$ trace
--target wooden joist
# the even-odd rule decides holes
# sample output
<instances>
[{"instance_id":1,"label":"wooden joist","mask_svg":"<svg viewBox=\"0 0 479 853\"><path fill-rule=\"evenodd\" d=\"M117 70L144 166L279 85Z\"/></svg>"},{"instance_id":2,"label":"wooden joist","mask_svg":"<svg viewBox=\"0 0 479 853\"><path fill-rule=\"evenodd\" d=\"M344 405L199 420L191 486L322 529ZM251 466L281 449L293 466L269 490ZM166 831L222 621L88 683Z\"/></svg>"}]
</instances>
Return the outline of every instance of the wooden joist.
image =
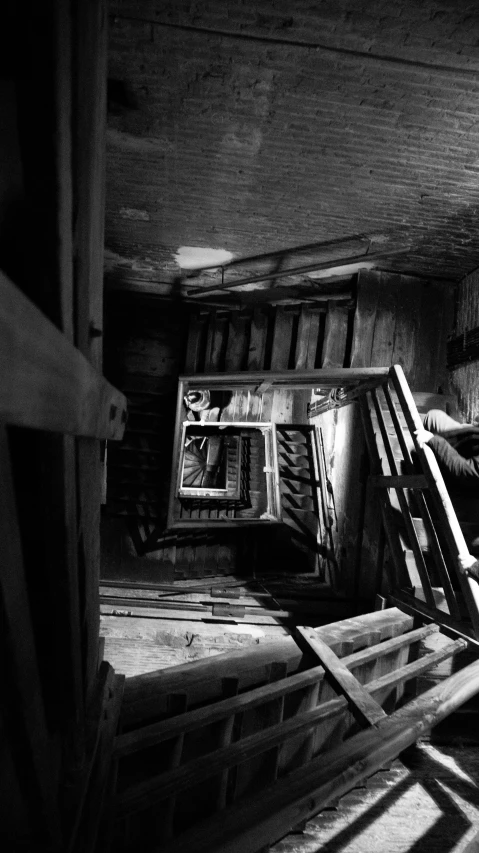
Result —
<instances>
[{"instance_id":1,"label":"wooden joist","mask_svg":"<svg viewBox=\"0 0 479 853\"><path fill-rule=\"evenodd\" d=\"M0 366L2 381L0 388L0 419L9 424L100 439L119 439L123 435L126 419L126 401L123 395L107 382L89 363L86 359L48 319L22 293L4 274L0 272Z\"/></svg>"}]
</instances>

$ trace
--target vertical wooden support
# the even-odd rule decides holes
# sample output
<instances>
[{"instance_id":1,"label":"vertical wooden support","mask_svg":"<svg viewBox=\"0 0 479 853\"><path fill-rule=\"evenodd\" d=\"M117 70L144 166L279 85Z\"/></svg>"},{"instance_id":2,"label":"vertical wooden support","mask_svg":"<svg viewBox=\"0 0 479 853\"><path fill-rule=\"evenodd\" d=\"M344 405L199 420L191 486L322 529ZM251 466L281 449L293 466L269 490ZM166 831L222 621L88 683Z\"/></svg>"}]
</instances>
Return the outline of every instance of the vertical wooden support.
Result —
<instances>
[{"instance_id":1,"label":"vertical wooden support","mask_svg":"<svg viewBox=\"0 0 479 853\"><path fill-rule=\"evenodd\" d=\"M73 31L73 68L72 115L74 131L72 139L73 192L75 205L74 234L74 273L75 343L80 350L98 371L102 371L103 321L103 263L105 200L105 168L107 89L107 1L85 2L77 0L74 4ZM81 629L83 636L85 687L88 695L91 691L95 676L95 662L99 631L100 517L102 471L99 441L81 438L77 442L78 463L78 518L80 573L84 576L81 606Z\"/></svg>"},{"instance_id":2,"label":"vertical wooden support","mask_svg":"<svg viewBox=\"0 0 479 853\"><path fill-rule=\"evenodd\" d=\"M295 370L308 369L314 369L315 365L318 342L320 322L320 313L317 311L314 312L302 305L299 318L297 340L295 359Z\"/></svg>"}]
</instances>

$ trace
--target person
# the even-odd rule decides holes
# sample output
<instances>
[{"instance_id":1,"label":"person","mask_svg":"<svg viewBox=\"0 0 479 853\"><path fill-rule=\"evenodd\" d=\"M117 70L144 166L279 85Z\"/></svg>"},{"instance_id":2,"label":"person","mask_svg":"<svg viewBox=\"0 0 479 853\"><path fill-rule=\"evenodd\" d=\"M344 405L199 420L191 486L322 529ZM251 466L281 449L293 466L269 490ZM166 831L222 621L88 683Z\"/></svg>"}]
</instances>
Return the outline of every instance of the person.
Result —
<instances>
[{"instance_id":1,"label":"person","mask_svg":"<svg viewBox=\"0 0 479 853\"><path fill-rule=\"evenodd\" d=\"M433 409L429 411L424 419L423 428L416 430L415 435L420 448L427 444L433 451L460 522L479 519L477 500L479 502L479 426L460 423L442 411ZM463 571L479 581L479 560L469 555L461 560Z\"/></svg>"}]
</instances>

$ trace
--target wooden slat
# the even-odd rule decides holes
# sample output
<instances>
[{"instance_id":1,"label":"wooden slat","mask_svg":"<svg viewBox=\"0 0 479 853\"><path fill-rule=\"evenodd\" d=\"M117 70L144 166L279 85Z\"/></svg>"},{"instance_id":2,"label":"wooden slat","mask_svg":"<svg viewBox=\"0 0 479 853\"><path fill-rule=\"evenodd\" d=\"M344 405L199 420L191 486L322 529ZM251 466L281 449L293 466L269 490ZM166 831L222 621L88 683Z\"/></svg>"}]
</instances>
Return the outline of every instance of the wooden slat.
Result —
<instances>
[{"instance_id":1,"label":"wooden slat","mask_svg":"<svg viewBox=\"0 0 479 853\"><path fill-rule=\"evenodd\" d=\"M61 842L60 816L58 811L55 772L49 751L51 747L47 726L24 568L20 533L16 511L16 499L11 471L9 446L5 427L0 424L0 467L2 483L0 490L0 523L2 543L2 569L0 573L0 593L2 616L0 623L0 632L2 639L3 711L8 737L19 775L20 784L32 835L39 843L50 845L52 850L59 850Z\"/></svg>"},{"instance_id":2,"label":"wooden slat","mask_svg":"<svg viewBox=\"0 0 479 853\"><path fill-rule=\"evenodd\" d=\"M0 417L5 423L96 438L119 439L123 436L126 414L126 399L94 370L82 354L71 345L62 334L20 291L4 274L0 273L0 365L2 380L0 388Z\"/></svg>"},{"instance_id":3,"label":"wooden slat","mask_svg":"<svg viewBox=\"0 0 479 853\"><path fill-rule=\"evenodd\" d=\"M228 813L228 820L223 814L221 821L213 817L176 840L165 853L245 853L271 843L283 837L301 821L313 817L322 809L383 767L419 738L479 691L479 661L475 661L378 724L349 739L325 756L321 754L306 767L287 775L258 798L251 797L233 806Z\"/></svg>"},{"instance_id":4,"label":"wooden slat","mask_svg":"<svg viewBox=\"0 0 479 853\"><path fill-rule=\"evenodd\" d=\"M244 369L248 348L248 334L251 323L250 317L238 311L233 311L230 317L225 360L225 371L234 371Z\"/></svg>"},{"instance_id":5,"label":"wooden slat","mask_svg":"<svg viewBox=\"0 0 479 853\"><path fill-rule=\"evenodd\" d=\"M389 497L384 493L378 491L379 504L389 548L397 572L399 578L408 578L408 569L405 558L404 552L401 546L396 525L392 515ZM371 469L374 474L381 475L382 469L382 465L372 424L368 402L364 397L360 401L360 406L367 447L371 463Z\"/></svg>"},{"instance_id":6,"label":"wooden slat","mask_svg":"<svg viewBox=\"0 0 479 853\"><path fill-rule=\"evenodd\" d=\"M224 315L218 315L216 311L212 311L210 315L207 335L205 365L205 370L208 371L218 372L224 370L224 361L226 349L228 330L228 318Z\"/></svg>"},{"instance_id":7,"label":"wooden slat","mask_svg":"<svg viewBox=\"0 0 479 853\"><path fill-rule=\"evenodd\" d=\"M396 307L400 283L400 276L378 273L374 273L380 277L380 283L372 348L371 353L371 365L383 366L392 364L396 321Z\"/></svg>"},{"instance_id":8,"label":"wooden slat","mask_svg":"<svg viewBox=\"0 0 479 853\"><path fill-rule=\"evenodd\" d=\"M385 712L373 699L326 643L325 644L311 628L297 626L294 635L301 648L309 648L318 659L332 680L334 684L345 697L350 705L353 713L363 724L374 725L385 716Z\"/></svg>"},{"instance_id":9,"label":"wooden slat","mask_svg":"<svg viewBox=\"0 0 479 853\"><path fill-rule=\"evenodd\" d=\"M328 312L326 318L325 335L324 339L321 365L323 369L336 367L341 369L345 363L346 347L348 328L349 309L331 302L328 306Z\"/></svg>"},{"instance_id":10,"label":"wooden slat","mask_svg":"<svg viewBox=\"0 0 479 853\"><path fill-rule=\"evenodd\" d=\"M459 609L448 571L433 522L424 495L417 491L415 495L425 527L428 539L435 563L438 569L451 616L460 618ZM383 387L385 398L400 445L406 470L411 474L414 470L414 466L407 442L406 442L394 400L387 383Z\"/></svg>"},{"instance_id":11,"label":"wooden slat","mask_svg":"<svg viewBox=\"0 0 479 853\"><path fill-rule=\"evenodd\" d=\"M371 357L379 293L381 283L377 274L371 271L359 271L357 301L354 318L353 336L351 356L351 367L367 367L371 365Z\"/></svg>"},{"instance_id":12,"label":"wooden slat","mask_svg":"<svg viewBox=\"0 0 479 853\"><path fill-rule=\"evenodd\" d=\"M396 488L396 492L403 519L405 523L408 540L412 549L419 574L426 601L430 606L434 606L434 597L432 591L431 584L428 572L421 549L406 498L401 488ZM393 476L398 476L398 471L397 466L391 446L390 440L388 435L382 410L379 404L378 397L374 390L371 394L388 462Z\"/></svg>"},{"instance_id":13,"label":"wooden slat","mask_svg":"<svg viewBox=\"0 0 479 853\"><path fill-rule=\"evenodd\" d=\"M263 368L266 348L266 342L268 323L268 316L259 308L255 308L251 324L251 331L248 354L248 370L260 370Z\"/></svg>"},{"instance_id":14,"label":"wooden slat","mask_svg":"<svg viewBox=\"0 0 479 853\"><path fill-rule=\"evenodd\" d=\"M276 311L274 325L274 330L271 360L271 370L283 370L288 368L292 340L293 318L292 312L287 310L281 306L277 306Z\"/></svg>"}]
</instances>

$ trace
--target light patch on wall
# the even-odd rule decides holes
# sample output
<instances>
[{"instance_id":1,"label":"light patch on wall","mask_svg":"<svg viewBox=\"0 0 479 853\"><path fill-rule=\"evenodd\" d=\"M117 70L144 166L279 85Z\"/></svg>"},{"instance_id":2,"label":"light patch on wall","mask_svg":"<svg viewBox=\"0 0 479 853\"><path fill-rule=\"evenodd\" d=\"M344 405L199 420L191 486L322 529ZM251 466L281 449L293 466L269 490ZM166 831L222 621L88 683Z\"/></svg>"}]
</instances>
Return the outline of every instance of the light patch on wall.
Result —
<instances>
[{"instance_id":1,"label":"light patch on wall","mask_svg":"<svg viewBox=\"0 0 479 853\"><path fill-rule=\"evenodd\" d=\"M372 261L364 261L355 263L335 266L333 265L327 269L309 272L308 277L316 280L328 278L332 276L337 276L351 274L363 269L373 269L376 264Z\"/></svg>"},{"instance_id":2,"label":"light patch on wall","mask_svg":"<svg viewBox=\"0 0 479 853\"><path fill-rule=\"evenodd\" d=\"M150 220L150 216L148 212L144 210L129 208L121 207L119 211L120 218L131 220L148 221Z\"/></svg>"},{"instance_id":3,"label":"light patch on wall","mask_svg":"<svg viewBox=\"0 0 479 853\"><path fill-rule=\"evenodd\" d=\"M226 250L187 246L184 246L179 248L175 256L175 261L181 269L200 269L208 267L212 268L224 265L232 261L234 257L232 253Z\"/></svg>"}]
</instances>

